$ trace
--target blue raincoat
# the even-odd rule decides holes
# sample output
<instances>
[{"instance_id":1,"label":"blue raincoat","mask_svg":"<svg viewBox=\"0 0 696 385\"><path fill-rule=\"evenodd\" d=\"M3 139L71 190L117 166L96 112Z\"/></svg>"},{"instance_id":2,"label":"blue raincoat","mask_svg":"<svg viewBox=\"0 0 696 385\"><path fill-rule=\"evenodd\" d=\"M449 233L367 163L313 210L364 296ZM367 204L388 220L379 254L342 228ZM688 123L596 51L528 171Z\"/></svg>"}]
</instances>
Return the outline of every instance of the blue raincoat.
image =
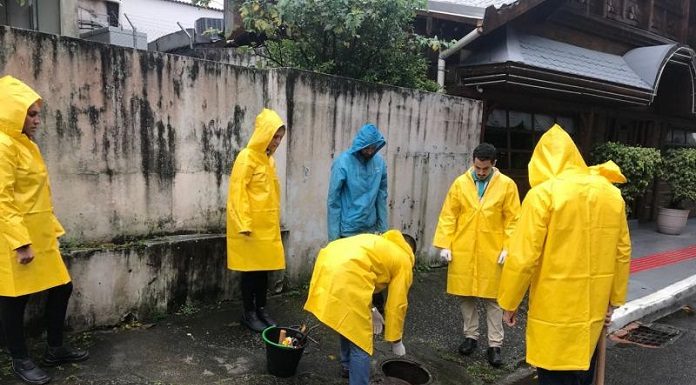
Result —
<instances>
[{"instance_id":1,"label":"blue raincoat","mask_svg":"<svg viewBox=\"0 0 696 385\"><path fill-rule=\"evenodd\" d=\"M358 132L350 148L333 161L328 194L327 211L328 233L329 241L362 233L383 232L387 230L387 173L385 161L377 152L386 144L385 139L374 124L366 124ZM367 161L358 151L372 145L376 146L375 155Z\"/></svg>"}]
</instances>

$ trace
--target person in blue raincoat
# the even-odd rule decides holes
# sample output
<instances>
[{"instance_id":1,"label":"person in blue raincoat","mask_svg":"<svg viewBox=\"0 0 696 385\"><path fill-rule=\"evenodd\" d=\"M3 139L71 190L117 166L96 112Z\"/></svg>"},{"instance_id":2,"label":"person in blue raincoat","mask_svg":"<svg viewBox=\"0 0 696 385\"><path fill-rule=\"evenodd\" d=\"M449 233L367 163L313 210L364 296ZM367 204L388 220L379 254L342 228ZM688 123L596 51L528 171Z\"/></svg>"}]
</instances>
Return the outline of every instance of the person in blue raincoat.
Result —
<instances>
[{"instance_id":1,"label":"person in blue raincoat","mask_svg":"<svg viewBox=\"0 0 696 385\"><path fill-rule=\"evenodd\" d=\"M340 238L366 233L383 233L388 229L387 210L387 173L386 164L382 156L378 152L386 145L386 141L375 125L369 123L361 127L354 139L350 148L335 159L332 165L328 194L327 207L328 241L333 241ZM376 293L373 298L373 303L379 312L383 314L384 304L384 299L380 293Z\"/></svg>"}]
</instances>

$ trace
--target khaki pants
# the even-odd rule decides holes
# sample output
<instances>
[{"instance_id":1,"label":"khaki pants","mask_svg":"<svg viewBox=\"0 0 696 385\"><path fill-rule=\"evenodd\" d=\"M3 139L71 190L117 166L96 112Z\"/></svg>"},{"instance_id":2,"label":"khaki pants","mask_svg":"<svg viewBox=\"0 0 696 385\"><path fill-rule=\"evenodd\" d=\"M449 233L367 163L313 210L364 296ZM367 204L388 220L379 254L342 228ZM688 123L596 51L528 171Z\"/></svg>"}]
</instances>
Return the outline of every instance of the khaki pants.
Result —
<instances>
[{"instance_id":1,"label":"khaki pants","mask_svg":"<svg viewBox=\"0 0 696 385\"><path fill-rule=\"evenodd\" d=\"M498 347L502 346L504 335L503 324L502 326L503 311L494 299L471 297L461 297L460 307L464 322L463 331L465 337L478 340L479 336L479 316L476 304L477 299L481 300L485 306L487 322L489 347Z\"/></svg>"}]
</instances>

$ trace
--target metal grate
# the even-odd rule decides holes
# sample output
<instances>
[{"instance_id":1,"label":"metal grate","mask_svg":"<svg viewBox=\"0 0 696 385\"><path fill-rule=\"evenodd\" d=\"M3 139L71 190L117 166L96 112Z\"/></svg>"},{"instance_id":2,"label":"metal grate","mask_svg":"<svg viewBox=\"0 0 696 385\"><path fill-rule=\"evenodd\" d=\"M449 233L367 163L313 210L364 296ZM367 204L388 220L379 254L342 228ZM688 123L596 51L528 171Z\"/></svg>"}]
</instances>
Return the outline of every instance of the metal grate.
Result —
<instances>
[{"instance_id":1,"label":"metal grate","mask_svg":"<svg viewBox=\"0 0 696 385\"><path fill-rule=\"evenodd\" d=\"M680 330L663 325L653 324L649 326L641 325L629 331L627 335L623 338L627 341L651 347L662 347L667 343L671 341L680 334Z\"/></svg>"}]
</instances>

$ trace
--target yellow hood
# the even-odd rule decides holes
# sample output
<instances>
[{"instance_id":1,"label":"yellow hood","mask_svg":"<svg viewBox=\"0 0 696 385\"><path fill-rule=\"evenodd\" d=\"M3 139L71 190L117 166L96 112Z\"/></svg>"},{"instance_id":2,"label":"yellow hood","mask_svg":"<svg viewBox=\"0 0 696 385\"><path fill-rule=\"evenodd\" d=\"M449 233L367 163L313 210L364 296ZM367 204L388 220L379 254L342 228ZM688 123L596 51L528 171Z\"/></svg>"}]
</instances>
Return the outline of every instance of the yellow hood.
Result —
<instances>
[{"instance_id":1,"label":"yellow hood","mask_svg":"<svg viewBox=\"0 0 696 385\"><path fill-rule=\"evenodd\" d=\"M21 81L11 76L5 76L0 79L0 131L12 137L19 137L22 133L27 113L29 107L41 98L34 90Z\"/></svg>"},{"instance_id":2,"label":"yellow hood","mask_svg":"<svg viewBox=\"0 0 696 385\"><path fill-rule=\"evenodd\" d=\"M263 109L261 113L256 117L254 131L248 143L247 148L251 149L258 152L265 153L266 150L277 130L284 125L283 121L275 111L268 109Z\"/></svg>"},{"instance_id":3,"label":"yellow hood","mask_svg":"<svg viewBox=\"0 0 696 385\"><path fill-rule=\"evenodd\" d=\"M604 163L598 165L590 166L589 169L591 174L604 176L609 182L614 183L626 183L627 181L626 177L622 173L620 168L617 164L610 160Z\"/></svg>"},{"instance_id":4,"label":"yellow hood","mask_svg":"<svg viewBox=\"0 0 696 385\"><path fill-rule=\"evenodd\" d=\"M562 129L559 125L555 124L552 128L547 131L540 139L534 150L532 157L528 166L529 176L529 180L531 187L536 186L567 171L587 172L587 166L575 144L566 131Z\"/></svg>"},{"instance_id":5,"label":"yellow hood","mask_svg":"<svg viewBox=\"0 0 696 385\"><path fill-rule=\"evenodd\" d=\"M406 251L410 258L411 263L412 267L415 263L415 257L413 251L408 243L403 237L401 232L397 230L389 230L384 233L380 236L394 243L399 246L402 250Z\"/></svg>"}]
</instances>

